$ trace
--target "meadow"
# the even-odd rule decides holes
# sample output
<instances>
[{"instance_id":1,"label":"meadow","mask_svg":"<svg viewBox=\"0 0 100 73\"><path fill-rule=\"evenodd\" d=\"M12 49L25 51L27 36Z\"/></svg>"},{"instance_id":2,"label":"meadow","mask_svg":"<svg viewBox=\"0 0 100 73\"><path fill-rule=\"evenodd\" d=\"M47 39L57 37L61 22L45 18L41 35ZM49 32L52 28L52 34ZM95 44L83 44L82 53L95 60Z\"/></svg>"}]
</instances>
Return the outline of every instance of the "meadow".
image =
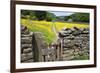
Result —
<instances>
[{"instance_id":1,"label":"meadow","mask_svg":"<svg viewBox=\"0 0 100 73\"><path fill-rule=\"evenodd\" d=\"M45 38L45 39L48 43L48 44L54 41L56 37L56 35L53 29L53 26L55 28L58 33L61 29L66 28L78 27L79 28L89 28L89 24L82 23L78 23L70 22L72 23L68 22L49 22L44 20L40 21L35 20L21 19L21 25L27 26L28 29L33 32L42 32Z\"/></svg>"}]
</instances>

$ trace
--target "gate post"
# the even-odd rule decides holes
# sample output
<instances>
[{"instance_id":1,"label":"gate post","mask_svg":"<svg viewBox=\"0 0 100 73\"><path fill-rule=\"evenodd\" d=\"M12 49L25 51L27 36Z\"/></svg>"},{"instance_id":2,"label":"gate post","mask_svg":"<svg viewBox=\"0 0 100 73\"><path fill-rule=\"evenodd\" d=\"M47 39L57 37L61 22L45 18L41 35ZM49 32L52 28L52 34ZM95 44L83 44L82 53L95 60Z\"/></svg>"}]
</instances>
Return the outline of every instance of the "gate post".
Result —
<instances>
[{"instance_id":1,"label":"gate post","mask_svg":"<svg viewBox=\"0 0 100 73\"><path fill-rule=\"evenodd\" d=\"M38 45L38 41L39 42L37 38L33 32L32 41L33 52L34 62L43 62L43 58L42 54L41 49Z\"/></svg>"}]
</instances>

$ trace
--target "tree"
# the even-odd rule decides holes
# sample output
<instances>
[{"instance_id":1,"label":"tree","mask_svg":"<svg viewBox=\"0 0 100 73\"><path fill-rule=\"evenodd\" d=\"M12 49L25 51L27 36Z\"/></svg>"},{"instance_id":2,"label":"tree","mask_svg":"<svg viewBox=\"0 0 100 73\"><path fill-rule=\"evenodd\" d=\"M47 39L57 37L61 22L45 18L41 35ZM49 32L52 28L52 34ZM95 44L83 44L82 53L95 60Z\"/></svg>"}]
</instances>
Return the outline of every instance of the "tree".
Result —
<instances>
[{"instance_id":1,"label":"tree","mask_svg":"<svg viewBox=\"0 0 100 73\"><path fill-rule=\"evenodd\" d=\"M47 12L46 16L46 20L49 21L51 21L55 19L55 15L53 13Z\"/></svg>"},{"instance_id":2,"label":"tree","mask_svg":"<svg viewBox=\"0 0 100 73\"><path fill-rule=\"evenodd\" d=\"M85 22L89 23L89 13L75 13L69 16L65 16L64 20L67 21L70 19L71 19L75 22Z\"/></svg>"},{"instance_id":3,"label":"tree","mask_svg":"<svg viewBox=\"0 0 100 73\"><path fill-rule=\"evenodd\" d=\"M89 13L74 13L76 14L72 14L71 17L73 20L73 21L78 22L89 22Z\"/></svg>"},{"instance_id":4,"label":"tree","mask_svg":"<svg viewBox=\"0 0 100 73\"><path fill-rule=\"evenodd\" d=\"M35 15L38 21L39 20L44 20L46 17L46 11L34 11Z\"/></svg>"},{"instance_id":5,"label":"tree","mask_svg":"<svg viewBox=\"0 0 100 73\"><path fill-rule=\"evenodd\" d=\"M30 11L28 10L21 10L21 14L25 16L25 15L29 15L30 13Z\"/></svg>"},{"instance_id":6,"label":"tree","mask_svg":"<svg viewBox=\"0 0 100 73\"><path fill-rule=\"evenodd\" d=\"M28 19L33 19L35 15L34 16L34 11L32 10L21 10L21 18Z\"/></svg>"},{"instance_id":7,"label":"tree","mask_svg":"<svg viewBox=\"0 0 100 73\"><path fill-rule=\"evenodd\" d=\"M64 21L68 21L71 17L69 16L65 16L64 19Z\"/></svg>"}]
</instances>

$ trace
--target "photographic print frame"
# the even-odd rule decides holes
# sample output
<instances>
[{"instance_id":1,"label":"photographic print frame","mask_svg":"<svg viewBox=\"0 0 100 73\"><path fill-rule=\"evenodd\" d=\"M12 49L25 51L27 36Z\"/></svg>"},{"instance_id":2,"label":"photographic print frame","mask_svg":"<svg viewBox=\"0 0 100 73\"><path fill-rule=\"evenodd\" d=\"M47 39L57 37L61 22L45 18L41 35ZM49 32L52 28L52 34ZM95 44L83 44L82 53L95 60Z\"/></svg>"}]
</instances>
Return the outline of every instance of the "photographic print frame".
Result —
<instances>
[{"instance_id":1,"label":"photographic print frame","mask_svg":"<svg viewBox=\"0 0 100 73\"><path fill-rule=\"evenodd\" d=\"M96 67L96 6L92 6L92 5L60 4L60 3L45 3L45 2L34 2L33 1L31 2L31 1L11 1L11 71L13 73L13 72L42 71L42 70L59 70L59 69L88 68L88 67ZM28 64L23 63L23 65L20 65L18 63L20 61L20 53L18 53L20 49L20 45L18 45L20 43L20 35L19 34L20 34L20 32L19 33L17 33L20 30L20 28L17 28L17 25L18 25L18 27L20 26L20 13L19 12L21 9L27 10L28 8L29 10L33 10L33 9L31 9L32 6L34 6L34 10L40 10L43 9L43 10L51 10L51 11L68 11L68 12L73 12L73 9L74 9L74 12L89 12L90 9L90 18L93 18L93 19L91 19L90 24L93 26L90 28L91 35L92 37L89 37L92 38L92 41L90 40L90 43L92 42L92 45L91 46L93 46L93 47L90 47L91 51L90 53L92 52L92 54L89 54L94 56L91 56L92 57L92 63L87 62L87 63L82 64L81 62L80 64L76 64L76 65L74 65L75 63L80 63L76 61L75 62L72 62L72 61L61 61L59 62L58 61L53 63L53 62L46 62L44 63L42 62L41 64L40 62L35 63L33 62L33 64L31 64L31 63L29 64L29 63ZM65 63L67 62L70 64L72 63L72 65L69 65ZM93 27L93 32L91 28ZM65 65L62 64L64 63ZM24 65L25 67L22 66ZM41 9L39 9L41 7ZM19 48L17 46L19 46ZM17 49L19 49L18 51ZM71 62L71 63L69 63L69 62ZM79 11L76 11L79 10ZM16 37L19 36L19 37ZM26 5L24 6L24 5ZM18 6L20 6L18 7ZM58 8L56 9L56 8ZM54 9L52 10L52 9ZM85 10L83 11L83 10ZM54 64L54 63L56 63ZM44 64L46 64L44 65ZM56 10L55 9L56 9ZM58 10L57 10L58 9ZM67 10L68 9L68 10ZM91 12L92 11L92 12ZM90 20L90 19L89 19ZM17 23L18 22L18 23ZM16 33L17 33L17 34ZM92 48L92 49L91 48ZM19 66L18 66L19 65ZM34 67L33 67L34 66Z\"/></svg>"}]
</instances>

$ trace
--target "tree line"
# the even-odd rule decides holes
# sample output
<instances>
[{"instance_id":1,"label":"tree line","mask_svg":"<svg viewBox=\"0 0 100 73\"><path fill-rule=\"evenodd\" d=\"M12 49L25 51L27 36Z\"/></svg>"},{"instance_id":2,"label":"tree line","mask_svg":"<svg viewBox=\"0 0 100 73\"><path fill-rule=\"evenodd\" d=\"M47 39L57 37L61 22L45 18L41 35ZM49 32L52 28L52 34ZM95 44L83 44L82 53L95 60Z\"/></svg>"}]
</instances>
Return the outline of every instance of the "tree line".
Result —
<instances>
[{"instance_id":1,"label":"tree line","mask_svg":"<svg viewBox=\"0 0 100 73\"><path fill-rule=\"evenodd\" d=\"M89 23L89 15L90 17L89 13L75 13L69 16L65 16L64 20L67 21L70 19L72 19L73 22L85 22Z\"/></svg>"},{"instance_id":2,"label":"tree line","mask_svg":"<svg viewBox=\"0 0 100 73\"><path fill-rule=\"evenodd\" d=\"M40 11L34 10L36 11L32 10L21 10L21 18L33 20L40 20L38 21L43 20L50 21L59 19L64 21L68 21L70 18L72 21L73 22L85 22L89 23L89 15L90 17L89 13L74 13L68 16L64 16L61 18L60 16L56 16L55 14L48 11Z\"/></svg>"},{"instance_id":3,"label":"tree line","mask_svg":"<svg viewBox=\"0 0 100 73\"><path fill-rule=\"evenodd\" d=\"M40 20L38 21L42 20L51 21L55 18L55 15L54 14L47 11L38 11L34 10L36 11L30 10L21 10L21 18L27 19L28 18L32 20Z\"/></svg>"}]
</instances>

